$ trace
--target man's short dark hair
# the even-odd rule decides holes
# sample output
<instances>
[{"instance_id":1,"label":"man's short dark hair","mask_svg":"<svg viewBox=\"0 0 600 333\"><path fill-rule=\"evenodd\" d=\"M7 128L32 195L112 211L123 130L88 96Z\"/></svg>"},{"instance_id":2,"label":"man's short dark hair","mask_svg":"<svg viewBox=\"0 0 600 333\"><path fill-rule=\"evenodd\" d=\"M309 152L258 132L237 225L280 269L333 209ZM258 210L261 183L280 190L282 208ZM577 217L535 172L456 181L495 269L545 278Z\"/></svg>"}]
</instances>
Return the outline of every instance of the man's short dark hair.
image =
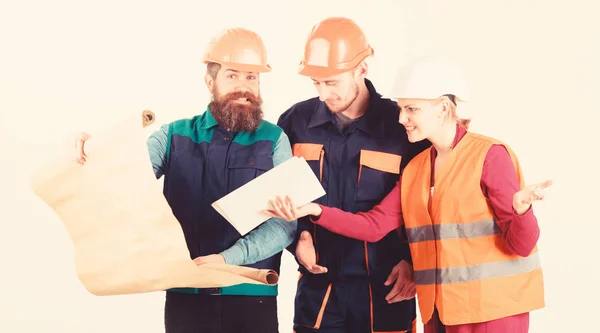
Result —
<instances>
[{"instance_id":1,"label":"man's short dark hair","mask_svg":"<svg viewBox=\"0 0 600 333\"><path fill-rule=\"evenodd\" d=\"M221 64L213 62L209 62L207 65L207 74L211 76L214 79L212 80L216 80L217 75L219 71L221 68Z\"/></svg>"}]
</instances>

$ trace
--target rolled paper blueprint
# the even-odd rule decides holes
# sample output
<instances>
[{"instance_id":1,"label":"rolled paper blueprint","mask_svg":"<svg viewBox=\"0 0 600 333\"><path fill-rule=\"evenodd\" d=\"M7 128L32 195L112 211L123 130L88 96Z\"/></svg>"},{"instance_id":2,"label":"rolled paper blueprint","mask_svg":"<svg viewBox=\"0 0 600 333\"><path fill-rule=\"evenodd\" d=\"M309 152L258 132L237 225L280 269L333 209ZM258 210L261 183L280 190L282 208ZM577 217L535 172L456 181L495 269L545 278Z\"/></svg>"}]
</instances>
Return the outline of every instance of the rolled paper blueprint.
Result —
<instances>
[{"instance_id":1,"label":"rolled paper blueprint","mask_svg":"<svg viewBox=\"0 0 600 333\"><path fill-rule=\"evenodd\" d=\"M166 290L172 288L213 288L244 284L256 284L273 285L278 283L278 274L274 271L222 264L206 264L197 266L190 256L182 229L165 198L153 171L148 152L147 139L156 120L154 112L147 110L142 113L142 125L138 115L120 123L104 133L97 133L85 142L86 163L80 166L70 157L57 158L47 165L40 166L31 178L31 185L36 195L56 213L68 232L74 247L74 258L77 276L87 290L94 295L112 295L142 293Z\"/></svg>"}]
</instances>

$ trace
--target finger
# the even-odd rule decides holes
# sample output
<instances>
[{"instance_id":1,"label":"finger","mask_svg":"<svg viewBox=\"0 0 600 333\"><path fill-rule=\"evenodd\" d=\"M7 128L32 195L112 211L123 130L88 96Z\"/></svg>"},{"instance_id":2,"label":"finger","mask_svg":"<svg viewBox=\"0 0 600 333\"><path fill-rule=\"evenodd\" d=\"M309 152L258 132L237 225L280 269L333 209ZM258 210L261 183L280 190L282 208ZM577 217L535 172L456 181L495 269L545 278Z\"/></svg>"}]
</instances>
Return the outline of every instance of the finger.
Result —
<instances>
[{"instance_id":1,"label":"finger","mask_svg":"<svg viewBox=\"0 0 600 333\"><path fill-rule=\"evenodd\" d=\"M275 200L275 202L277 209L281 212L284 217L286 217L285 209L284 205L285 206L281 197L279 196L277 196Z\"/></svg>"},{"instance_id":2,"label":"finger","mask_svg":"<svg viewBox=\"0 0 600 333\"><path fill-rule=\"evenodd\" d=\"M271 212L272 214L277 215L275 204L273 200L269 200L268 204L269 208L267 211Z\"/></svg>"},{"instance_id":3,"label":"finger","mask_svg":"<svg viewBox=\"0 0 600 333\"><path fill-rule=\"evenodd\" d=\"M284 207L285 212L287 217L287 221L291 221L297 218L296 217L294 214L293 209L293 207L288 203L287 203L285 199L282 199L282 203Z\"/></svg>"},{"instance_id":4,"label":"finger","mask_svg":"<svg viewBox=\"0 0 600 333\"><path fill-rule=\"evenodd\" d=\"M300 217L301 213L296 207L292 207L292 214L294 215L295 219L298 219Z\"/></svg>"},{"instance_id":5,"label":"finger","mask_svg":"<svg viewBox=\"0 0 600 333\"><path fill-rule=\"evenodd\" d=\"M278 198L278 204L280 205L281 209L285 216L285 218L288 222L289 221L294 219L294 217L289 206L287 204L283 198L279 197Z\"/></svg>"},{"instance_id":6,"label":"finger","mask_svg":"<svg viewBox=\"0 0 600 333\"><path fill-rule=\"evenodd\" d=\"M395 281L396 281L399 275L399 268L395 266L392 270L387 279L384 283L385 286L388 286Z\"/></svg>"},{"instance_id":7,"label":"finger","mask_svg":"<svg viewBox=\"0 0 600 333\"><path fill-rule=\"evenodd\" d=\"M385 300L389 302L394 298L397 296L398 292L397 290L393 289L385 296Z\"/></svg>"},{"instance_id":8,"label":"finger","mask_svg":"<svg viewBox=\"0 0 600 333\"><path fill-rule=\"evenodd\" d=\"M296 207L295 203L293 201L289 195L286 195L286 201L290 207Z\"/></svg>"},{"instance_id":9,"label":"finger","mask_svg":"<svg viewBox=\"0 0 600 333\"><path fill-rule=\"evenodd\" d=\"M408 299L409 299L406 295L402 294L399 294L394 297L388 300L388 304L390 304L407 300Z\"/></svg>"},{"instance_id":10,"label":"finger","mask_svg":"<svg viewBox=\"0 0 600 333\"><path fill-rule=\"evenodd\" d=\"M260 211L260 213L273 217L279 217L275 215L273 211L266 209L264 209Z\"/></svg>"},{"instance_id":11,"label":"finger","mask_svg":"<svg viewBox=\"0 0 600 333\"><path fill-rule=\"evenodd\" d=\"M388 303L393 303L401 301L408 299L408 293L409 289L407 283L401 283L400 286L397 282L395 286L395 287L398 286L397 291L397 292L389 297L386 296L386 301L387 299Z\"/></svg>"},{"instance_id":12,"label":"finger","mask_svg":"<svg viewBox=\"0 0 600 333\"><path fill-rule=\"evenodd\" d=\"M539 198L543 198L543 190L552 185L553 182L551 180L547 180L547 181L533 185L527 186L522 192L529 195L533 195L532 194L536 196L536 200Z\"/></svg>"},{"instance_id":13,"label":"finger","mask_svg":"<svg viewBox=\"0 0 600 333\"><path fill-rule=\"evenodd\" d=\"M279 217L282 218L284 218L284 214L282 212L279 208L276 202L277 201L271 200L269 202L271 210Z\"/></svg>"},{"instance_id":14,"label":"finger","mask_svg":"<svg viewBox=\"0 0 600 333\"><path fill-rule=\"evenodd\" d=\"M294 219L296 219L299 217L300 213L296 206L293 202L291 198L287 195L286 196L286 203L288 207L290 207L291 214L293 215Z\"/></svg>"},{"instance_id":15,"label":"finger","mask_svg":"<svg viewBox=\"0 0 600 333\"><path fill-rule=\"evenodd\" d=\"M78 157L82 157L81 158L85 157L84 150L84 145L85 137L83 133L80 133L76 138L76 142L75 147L76 145L76 151L78 155Z\"/></svg>"},{"instance_id":16,"label":"finger","mask_svg":"<svg viewBox=\"0 0 600 333\"><path fill-rule=\"evenodd\" d=\"M402 293L391 299L387 302L390 304L404 301L414 298L414 297L407 293Z\"/></svg>"},{"instance_id":17,"label":"finger","mask_svg":"<svg viewBox=\"0 0 600 333\"><path fill-rule=\"evenodd\" d=\"M542 189L544 189L552 185L553 183L553 181L552 180L548 180L544 182L537 185Z\"/></svg>"},{"instance_id":18,"label":"finger","mask_svg":"<svg viewBox=\"0 0 600 333\"><path fill-rule=\"evenodd\" d=\"M398 279L390 291L386 296L385 299L389 301L390 300L402 293L405 286L405 283L401 283Z\"/></svg>"},{"instance_id":19,"label":"finger","mask_svg":"<svg viewBox=\"0 0 600 333\"><path fill-rule=\"evenodd\" d=\"M386 295L386 298L385 298L388 303L389 304L403 300L404 300L404 294L401 290L400 292L391 292Z\"/></svg>"},{"instance_id":20,"label":"finger","mask_svg":"<svg viewBox=\"0 0 600 333\"><path fill-rule=\"evenodd\" d=\"M537 200L543 200L544 196L544 194L543 189L547 188L549 185L545 184L549 182L551 183L551 181L547 181L547 182L541 184L535 187L535 189L534 193L536 197Z\"/></svg>"}]
</instances>

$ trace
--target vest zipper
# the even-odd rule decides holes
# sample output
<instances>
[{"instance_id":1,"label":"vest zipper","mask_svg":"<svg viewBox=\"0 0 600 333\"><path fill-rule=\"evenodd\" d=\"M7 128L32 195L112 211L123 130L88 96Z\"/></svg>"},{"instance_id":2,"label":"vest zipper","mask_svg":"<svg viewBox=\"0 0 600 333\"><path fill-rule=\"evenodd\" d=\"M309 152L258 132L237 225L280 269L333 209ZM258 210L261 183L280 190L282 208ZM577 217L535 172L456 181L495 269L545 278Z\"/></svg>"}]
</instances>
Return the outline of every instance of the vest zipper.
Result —
<instances>
[{"instance_id":1,"label":"vest zipper","mask_svg":"<svg viewBox=\"0 0 600 333\"><path fill-rule=\"evenodd\" d=\"M320 177L319 177L321 184L323 180L323 171L324 155L324 151L322 148L320 152L319 163L319 167Z\"/></svg>"}]
</instances>

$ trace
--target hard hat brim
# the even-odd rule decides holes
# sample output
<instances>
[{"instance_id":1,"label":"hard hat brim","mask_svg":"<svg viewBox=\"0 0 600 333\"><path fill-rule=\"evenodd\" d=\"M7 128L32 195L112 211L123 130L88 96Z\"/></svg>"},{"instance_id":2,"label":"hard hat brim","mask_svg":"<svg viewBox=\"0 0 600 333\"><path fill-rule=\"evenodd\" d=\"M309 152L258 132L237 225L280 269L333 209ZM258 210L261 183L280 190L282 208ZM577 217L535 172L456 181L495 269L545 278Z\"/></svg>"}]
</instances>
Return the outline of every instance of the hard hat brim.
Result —
<instances>
[{"instance_id":1,"label":"hard hat brim","mask_svg":"<svg viewBox=\"0 0 600 333\"><path fill-rule=\"evenodd\" d=\"M400 99L411 99L430 100L434 100L444 95L434 96L426 96L422 95L418 96L407 96L395 94L383 94L382 97L385 98L395 101L399 100ZM456 103L460 103L467 102L470 100L462 96L455 95L455 99Z\"/></svg>"},{"instance_id":2,"label":"hard hat brim","mask_svg":"<svg viewBox=\"0 0 600 333\"><path fill-rule=\"evenodd\" d=\"M370 46L364 50L360 53L353 59L349 61L342 63L337 64L337 68L329 66L317 66L306 63L306 60L301 61L299 66L298 73L305 76L323 78L332 76L336 75L353 70L366 58L374 55L374 50Z\"/></svg>"},{"instance_id":3,"label":"hard hat brim","mask_svg":"<svg viewBox=\"0 0 600 333\"><path fill-rule=\"evenodd\" d=\"M253 72L262 73L271 72L272 70L271 66L269 64L263 65L265 66L260 65L250 64L232 63L210 60L205 60L204 63L207 64L211 62L217 63L223 66L225 66L235 70L247 72Z\"/></svg>"},{"instance_id":4,"label":"hard hat brim","mask_svg":"<svg viewBox=\"0 0 600 333\"><path fill-rule=\"evenodd\" d=\"M310 65L300 65L298 73L303 76L319 78L325 78L333 76L352 70L352 68L348 69L334 69L327 67L316 66Z\"/></svg>"},{"instance_id":5,"label":"hard hat brim","mask_svg":"<svg viewBox=\"0 0 600 333\"><path fill-rule=\"evenodd\" d=\"M382 93L382 97L394 100L401 99L416 99L433 100L442 97L443 95L450 94L454 95L457 102L466 102L470 99L468 95L464 93L460 94L452 93L451 92L445 93L440 92L435 94L423 94L421 93L417 94L397 93L393 91L390 93Z\"/></svg>"}]
</instances>

